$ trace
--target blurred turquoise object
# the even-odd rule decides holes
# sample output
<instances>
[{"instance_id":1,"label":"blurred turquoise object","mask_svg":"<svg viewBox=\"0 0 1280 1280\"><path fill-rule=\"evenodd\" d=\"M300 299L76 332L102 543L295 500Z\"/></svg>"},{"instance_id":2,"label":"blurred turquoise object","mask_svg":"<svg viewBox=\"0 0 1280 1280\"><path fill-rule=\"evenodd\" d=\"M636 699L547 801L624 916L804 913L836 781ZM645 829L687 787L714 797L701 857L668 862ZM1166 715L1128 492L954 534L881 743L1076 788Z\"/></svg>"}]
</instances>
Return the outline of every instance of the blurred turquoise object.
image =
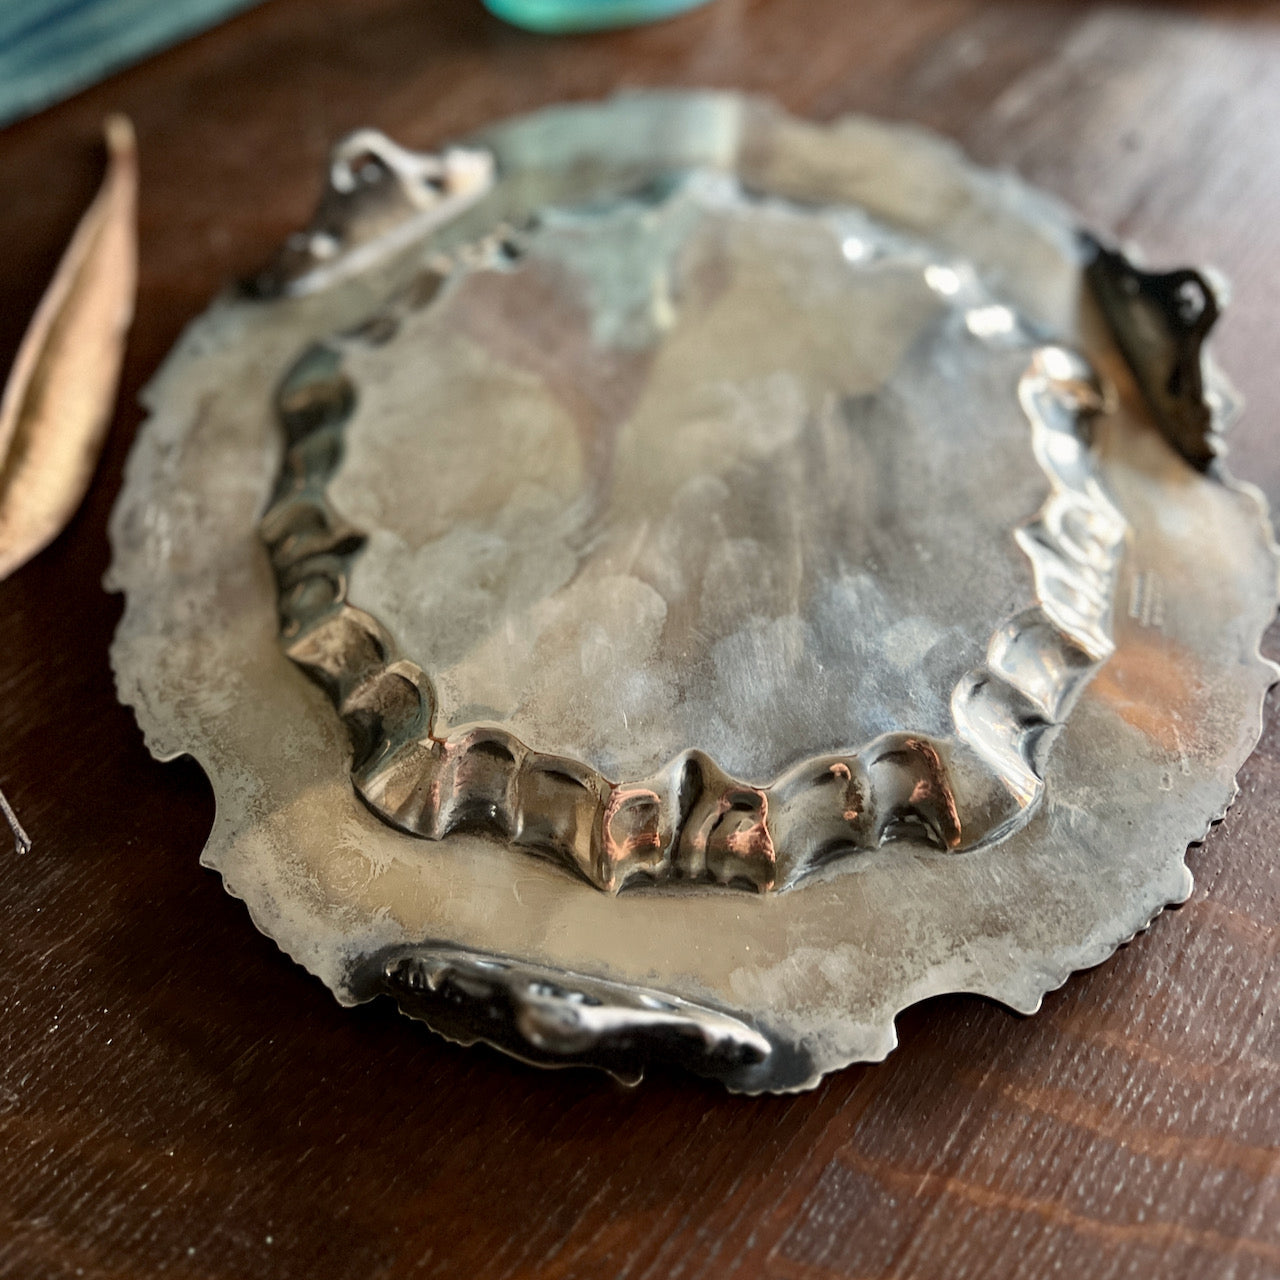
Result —
<instances>
[{"instance_id":1,"label":"blurred turquoise object","mask_svg":"<svg viewBox=\"0 0 1280 1280\"><path fill-rule=\"evenodd\" d=\"M635 25L662 19L704 4L708 0L485 0L487 7L500 18L527 29L547 33L563 33Z\"/></svg>"},{"instance_id":2,"label":"blurred turquoise object","mask_svg":"<svg viewBox=\"0 0 1280 1280\"><path fill-rule=\"evenodd\" d=\"M261 0L0 0L0 125L51 104L160 49L165 48L257 3Z\"/></svg>"}]
</instances>

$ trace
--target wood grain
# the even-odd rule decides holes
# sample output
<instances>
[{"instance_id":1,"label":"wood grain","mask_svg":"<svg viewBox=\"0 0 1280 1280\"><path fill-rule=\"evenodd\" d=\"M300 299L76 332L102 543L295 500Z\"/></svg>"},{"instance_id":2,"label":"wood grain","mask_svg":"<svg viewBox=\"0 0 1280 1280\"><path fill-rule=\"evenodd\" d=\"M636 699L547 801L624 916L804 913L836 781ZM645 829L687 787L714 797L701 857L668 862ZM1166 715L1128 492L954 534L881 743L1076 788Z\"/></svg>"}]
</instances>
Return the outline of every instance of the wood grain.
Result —
<instances>
[{"instance_id":1,"label":"wood grain","mask_svg":"<svg viewBox=\"0 0 1280 1280\"><path fill-rule=\"evenodd\" d=\"M819 118L855 109L920 121L955 137L986 163L1010 165L1071 201L1093 225L1138 240L1156 263L1216 261L1236 282L1216 350L1250 403L1233 439L1233 467L1280 499L1275 288L1280 269L1280 14L1266 3L1099 6L1037 0L725 0L660 27L555 41L506 29L468 0L276 0L0 136L0 361L7 361L98 172L94 140L105 113L124 109L137 122L143 166L141 291L120 409L96 484L67 534L0 589L0 782L36 843L31 854L0 858L0 1276L21 1280L489 1278L853 1280L857 1277L1277 1277L1280 1267L1280 723L1272 714L1231 816L1192 856L1196 897L1098 970L1074 978L1030 1020L973 999L936 999L900 1019L901 1048L884 1065L843 1071L806 1096L749 1101L673 1074L628 1091L584 1072L542 1073L439 1041L383 1006L347 1011L251 928L244 910L196 860L213 815L209 788L191 763L156 764L114 696L105 652L121 605L101 591L107 515L138 420L137 391L182 329L226 279L251 271L311 210L327 145L347 128L372 123L412 146L432 146L506 113L637 84L721 85L758 90Z\"/></svg>"}]
</instances>

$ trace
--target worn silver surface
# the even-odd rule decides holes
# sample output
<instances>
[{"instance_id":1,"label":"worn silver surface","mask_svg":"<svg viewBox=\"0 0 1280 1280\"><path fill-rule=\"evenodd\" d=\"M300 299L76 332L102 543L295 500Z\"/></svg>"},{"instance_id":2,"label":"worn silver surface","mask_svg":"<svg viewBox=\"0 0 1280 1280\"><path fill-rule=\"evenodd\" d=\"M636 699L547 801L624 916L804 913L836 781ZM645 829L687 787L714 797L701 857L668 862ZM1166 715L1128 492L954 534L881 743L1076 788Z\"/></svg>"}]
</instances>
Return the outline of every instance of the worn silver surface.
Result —
<instances>
[{"instance_id":1,"label":"worn silver surface","mask_svg":"<svg viewBox=\"0 0 1280 1280\"><path fill-rule=\"evenodd\" d=\"M205 857L277 942L348 1002L385 992L447 1036L488 1041L538 1063L589 1061L629 1077L653 1059L677 1061L748 1091L805 1087L834 1066L887 1053L897 1010L939 991L979 991L1028 1012L1073 969L1099 961L1191 888L1183 851L1229 803L1273 671L1256 650L1276 603L1276 562L1260 498L1223 473L1217 436L1231 398L1199 351L1218 304L1204 276L1152 276L1078 233L1069 214L1010 177L982 172L920 132L861 120L815 127L729 95L647 95L543 113L491 129L440 167L365 134L338 154L379 155L351 237L332 192L322 205L324 263L299 240L246 298L222 300L191 329L148 393L152 411L115 516L113 581L129 598L113 654L119 685L160 757L190 751L211 773L220 807ZM449 207L406 207L392 171L459 174Z\"/></svg>"}]
</instances>

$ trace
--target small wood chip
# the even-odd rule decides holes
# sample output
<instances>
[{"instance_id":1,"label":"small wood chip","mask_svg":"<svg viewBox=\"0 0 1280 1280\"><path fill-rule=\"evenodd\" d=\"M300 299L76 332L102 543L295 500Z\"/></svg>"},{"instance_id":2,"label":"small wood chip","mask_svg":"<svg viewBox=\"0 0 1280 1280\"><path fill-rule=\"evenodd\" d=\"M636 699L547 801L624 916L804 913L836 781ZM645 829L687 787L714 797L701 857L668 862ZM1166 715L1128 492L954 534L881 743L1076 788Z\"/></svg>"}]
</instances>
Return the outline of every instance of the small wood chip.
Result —
<instances>
[{"instance_id":1,"label":"small wood chip","mask_svg":"<svg viewBox=\"0 0 1280 1280\"><path fill-rule=\"evenodd\" d=\"M49 544L70 520L87 491L112 414L128 326L132 317L137 275L136 214L137 166L134 130L125 116L111 116L105 123L108 164L102 187L81 220L22 341L0 403L0 581Z\"/></svg>"}]
</instances>

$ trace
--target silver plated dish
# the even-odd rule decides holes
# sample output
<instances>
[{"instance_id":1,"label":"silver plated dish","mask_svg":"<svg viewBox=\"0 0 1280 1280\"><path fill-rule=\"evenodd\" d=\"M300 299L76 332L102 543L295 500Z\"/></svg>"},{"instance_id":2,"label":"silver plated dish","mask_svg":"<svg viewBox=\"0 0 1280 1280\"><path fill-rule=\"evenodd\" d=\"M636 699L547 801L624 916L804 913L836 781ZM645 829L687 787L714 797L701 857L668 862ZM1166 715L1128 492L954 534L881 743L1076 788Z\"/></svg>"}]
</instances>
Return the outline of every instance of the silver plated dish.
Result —
<instances>
[{"instance_id":1,"label":"silver plated dish","mask_svg":"<svg viewBox=\"0 0 1280 1280\"><path fill-rule=\"evenodd\" d=\"M112 583L128 600L112 654L119 685L158 757L192 754L211 776L219 813L204 856L265 932L349 1004L385 994L442 1034L546 1065L593 1064L632 1080L652 1061L676 1062L746 1092L811 1087L825 1071L889 1052L898 1010L940 992L979 992L1028 1013L1073 970L1099 962L1191 889L1184 851L1230 803L1275 670L1257 651L1277 603L1277 560L1262 499L1224 471L1220 441L1234 397L1201 348L1221 304L1220 283L1201 271L1147 272L1013 176L986 172L919 130L856 118L819 126L730 94L643 94L511 120L436 156L415 155L366 130L339 145L316 217L249 286L220 300L190 328L156 379L113 524Z\"/></svg>"}]
</instances>

